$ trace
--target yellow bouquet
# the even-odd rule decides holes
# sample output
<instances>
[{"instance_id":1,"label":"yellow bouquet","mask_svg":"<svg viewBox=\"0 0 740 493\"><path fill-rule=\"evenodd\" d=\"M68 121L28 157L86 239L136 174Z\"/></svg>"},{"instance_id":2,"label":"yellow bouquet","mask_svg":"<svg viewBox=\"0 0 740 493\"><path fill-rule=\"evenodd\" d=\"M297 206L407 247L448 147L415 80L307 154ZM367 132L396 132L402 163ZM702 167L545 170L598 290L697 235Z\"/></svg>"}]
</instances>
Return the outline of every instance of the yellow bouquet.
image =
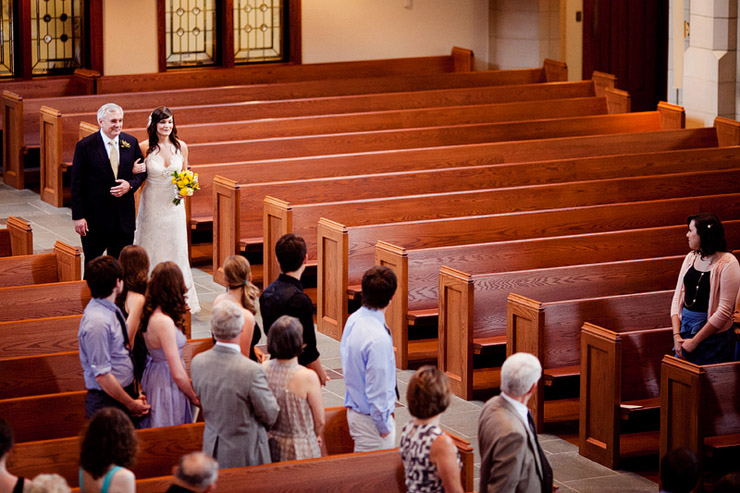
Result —
<instances>
[{"instance_id":1,"label":"yellow bouquet","mask_svg":"<svg viewBox=\"0 0 740 493\"><path fill-rule=\"evenodd\" d=\"M172 171L172 183L176 186L177 194L173 201L174 205L179 205L182 199L193 195L194 191L200 189L198 181L198 174L188 170L181 171Z\"/></svg>"}]
</instances>

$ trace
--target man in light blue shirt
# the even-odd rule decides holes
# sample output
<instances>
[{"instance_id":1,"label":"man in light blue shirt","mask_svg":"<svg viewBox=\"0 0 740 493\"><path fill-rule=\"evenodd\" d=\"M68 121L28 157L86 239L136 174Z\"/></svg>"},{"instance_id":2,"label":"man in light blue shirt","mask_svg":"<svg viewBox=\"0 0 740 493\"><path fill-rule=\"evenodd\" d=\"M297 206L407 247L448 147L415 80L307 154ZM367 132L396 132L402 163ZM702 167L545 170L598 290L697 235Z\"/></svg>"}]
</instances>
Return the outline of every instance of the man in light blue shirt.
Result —
<instances>
[{"instance_id":1,"label":"man in light blue shirt","mask_svg":"<svg viewBox=\"0 0 740 493\"><path fill-rule=\"evenodd\" d=\"M383 266L374 266L365 273L362 280L362 307L349 317L343 332L340 348L346 391L345 402L350 433L355 443L354 452L360 452L393 448L395 441L395 422L392 414L395 408L396 393L396 372L392 338L385 322L385 312L396 290L397 280L392 270Z\"/></svg>"}]
</instances>

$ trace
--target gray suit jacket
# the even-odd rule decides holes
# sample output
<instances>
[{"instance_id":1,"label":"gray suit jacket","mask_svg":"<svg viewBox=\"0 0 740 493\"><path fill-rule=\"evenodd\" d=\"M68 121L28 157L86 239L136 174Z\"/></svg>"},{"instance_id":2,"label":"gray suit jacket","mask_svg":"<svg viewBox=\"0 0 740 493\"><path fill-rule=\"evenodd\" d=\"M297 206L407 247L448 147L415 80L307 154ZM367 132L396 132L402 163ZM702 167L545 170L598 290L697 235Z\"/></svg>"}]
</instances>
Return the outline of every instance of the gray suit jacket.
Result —
<instances>
[{"instance_id":1,"label":"gray suit jacket","mask_svg":"<svg viewBox=\"0 0 740 493\"><path fill-rule=\"evenodd\" d=\"M495 396L486 403L479 418L479 445L481 457L480 478L480 492L503 493L507 492L526 493L542 493L542 469L534 438L527 424L517 412L515 408L501 396Z\"/></svg>"},{"instance_id":2,"label":"gray suit jacket","mask_svg":"<svg viewBox=\"0 0 740 493\"><path fill-rule=\"evenodd\" d=\"M267 431L276 421L279 409L276 399L269 388L262 367L241 354L229 348L215 345L213 348L194 357L191 367L193 387L201 402L205 423L203 439L203 451L217 459L220 468L226 468L262 464L271 462Z\"/></svg>"}]
</instances>

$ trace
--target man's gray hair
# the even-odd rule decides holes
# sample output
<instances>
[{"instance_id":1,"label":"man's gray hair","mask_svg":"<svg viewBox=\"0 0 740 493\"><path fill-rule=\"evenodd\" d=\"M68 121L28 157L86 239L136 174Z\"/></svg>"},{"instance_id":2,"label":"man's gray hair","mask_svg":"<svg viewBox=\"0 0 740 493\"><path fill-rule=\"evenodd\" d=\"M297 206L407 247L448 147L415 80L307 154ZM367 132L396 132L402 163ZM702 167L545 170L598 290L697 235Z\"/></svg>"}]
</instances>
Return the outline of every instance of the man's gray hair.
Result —
<instances>
[{"instance_id":1,"label":"man's gray hair","mask_svg":"<svg viewBox=\"0 0 740 493\"><path fill-rule=\"evenodd\" d=\"M198 491L203 491L215 483L218 477L218 464L216 460L202 452L194 452L182 456L175 472L174 476Z\"/></svg>"},{"instance_id":2,"label":"man's gray hair","mask_svg":"<svg viewBox=\"0 0 740 493\"><path fill-rule=\"evenodd\" d=\"M106 103L98 109L97 113L97 117L98 121L103 120L106 114L116 111L120 111L123 116L123 110L121 106L115 103Z\"/></svg>"},{"instance_id":3,"label":"man's gray hair","mask_svg":"<svg viewBox=\"0 0 740 493\"><path fill-rule=\"evenodd\" d=\"M211 329L213 334L218 340L227 341L231 340L238 336L242 330L244 319L242 308L229 300L224 300L213 308L211 319Z\"/></svg>"},{"instance_id":4,"label":"man's gray hair","mask_svg":"<svg viewBox=\"0 0 740 493\"><path fill-rule=\"evenodd\" d=\"M501 390L512 397L520 397L526 394L535 383L540 379L542 372L542 368L540 362L534 355L522 352L518 352L508 357L502 366L501 371Z\"/></svg>"}]
</instances>

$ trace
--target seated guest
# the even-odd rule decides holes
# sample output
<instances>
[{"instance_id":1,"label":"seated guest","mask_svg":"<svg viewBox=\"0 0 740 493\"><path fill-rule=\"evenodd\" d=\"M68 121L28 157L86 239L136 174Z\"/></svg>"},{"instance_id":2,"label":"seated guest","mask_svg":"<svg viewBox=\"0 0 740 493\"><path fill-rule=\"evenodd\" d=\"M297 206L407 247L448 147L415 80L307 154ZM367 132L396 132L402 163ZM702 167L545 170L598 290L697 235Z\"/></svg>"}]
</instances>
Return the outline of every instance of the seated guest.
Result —
<instances>
[{"instance_id":1,"label":"seated guest","mask_svg":"<svg viewBox=\"0 0 740 493\"><path fill-rule=\"evenodd\" d=\"M526 405L530 398L537 390L537 385L542 373L542 368L538 359L531 354L519 352L507 357L501 369L501 394L488 400L482 410L479 419L479 442L481 459L480 474L480 492L496 493L500 492L549 493L553 491L553 480L552 469L539 443L533 419Z\"/></svg>"},{"instance_id":2,"label":"seated guest","mask_svg":"<svg viewBox=\"0 0 740 493\"><path fill-rule=\"evenodd\" d=\"M100 493L117 492L132 493L136 492L135 475L130 469L134 464L136 455L137 443L136 435L132 423L125 413L118 409L109 407L96 412L84 431L81 445L79 479L79 485L81 493Z\"/></svg>"},{"instance_id":3,"label":"seated guest","mask_svg":"<svg viewBox=\"0 0 740 493\"><path fill-rule=\"evenodd\" d=\"M182 456L175 470L172 484L167 491L167 493L204 493L216 490L216 483L218 476L218 464L216 460L201 452L195 452Z\"/></svg>"},{"instance_id":4,"label":"seated guest","mask_svg":"<svg viewBox=\"0 0 740 493\"><path fill-rule=\"evenodd\" d=\"M448 435L444 434L439 425L440 417L449 404L451 399L448 379L444 372L432 366L424 366L413 375L408 384L407 395L408 410L413 417L402 429L400 439L400 450L405 470L407 490L411 493L416 492L456 492L463 493L463 488L460 475L461 463L454 443Z\"/></svg>"},{"instance_id":5,"label":"seated guest","mask_svg":"<svg viewBox=\"0 0 740 493\"><path fill-rule=\"evenodd\" d=\"M261 331L255 320L255 316L257 312L257 300L259 296L259 289L253 284L250 265L246 258L239 255L228 256L223 264L224 280L227 285L227 292L217 296L213 302L214 306L227 299L242 307L245 321L240 342L243 354L258 362L263 355L255 346L260 341Z\"/></svg>"},{"instance_id":6,"label":"seated guest","mask_svg":"<svg viewBox=\"0 0 740 493\"><path fill-rule=\"evenodd\" d=\"M221 468L228 468L271 463L267 432L276 421L279 409L276 399L269 388L261 365L244 356L239 345L241 333L244 322L242 309L231 301L225 300L213 308L211 328L217 342L213 348L194 357L191 366L193 385L201 403L205 424L203 438L203 452L215 458Z\"/></svg>"},{"instance_id":7,"label":"seated guest","mask_svg":"<svg viewBox=\"0 0 740 493\"><path fill-rule=\"evenodd\" d=\"M317 347L315 330L313 318L313 305L310 298L305 293L300 280L306 267L307 257L307 251L306 244L303 238L290 234L285 234L276 242L275 252L281 271L279 277L267 286L260 297L260 309L265 330L269 333L269 329L280 316L287 315L298 318L302 325L304 349L297 362L316 372L322 385L326 385L328 378L320 362L320 355Z\"/></svg>"},{"instance_id":8,"label":"seated guest","mask_svg":"<svg viewBox=\"0 0 740 493\"><path fill-rule=\"evenodd\" d=\"M263 364L269 387L275 396L280 407L280 411L277 421L268 434L272 462L320 457L321 453L319 441L325 420L321 387L316 373L298 364L298 357L302 350L302 327L298 319L286 315L279 318L270 328L268 336L268 350L272 358Z\"/></svg>"},{"instance_id":9,"label":"seated guest","mask_svg":"<svg viewBox=\"0 0 740 493\"><path fill-rule=\"evenodd\" d=\"M159 264L154 268L146 293L146 298L142 318L142 331L149 354L141 385L151 407L150 413L142 420L141 428L170 426L191 423L193 419L190 403L198 407L200 403L191 383L182 358L182 352L187 340L185 334L185 314L188 309L185 299L186 289L182 274L176 263L168 261Z\"/></svg>"},{"instance_id":10,"label":"seated guest","mask_svg":"<svg viewBox=\"0 0 740 493\"><path fill-rule=\"evenodd\" d=\"M57 474L40 474L33 478L33 480L30 484L27 493L70 493L71 489L64 478Z\"/></svg>"},{"instance_id":11,"label":"seated guest","mask_svg":"<svg viewBox=\"0 0 740 493\"><path fill-rule=\"evenodd\" d=\"M736 493L740 492L740 473L730 473L723 476L716 484L713 493Z\"/></svg>"},{"instance_id":12,"label":"seated guest","mask_svg":"<svg viewBox=\"0 0 740 493\"><path fill-rule=\"evenodd\" d=\"M24 490L24 485L27 483L24 478L15 476L8 472L6 465L7 460L14 443L12 428L7 421L0 417L0 492L5 493L22 493Z\"/></svg>"},{"instance_id":13,"label":"seated guest","mask_svg":"<svg viewBox=\"0 0 740 493\"><path fill-rule=\"evenodd\" d=\"M690 449L686 448L680 448L667 452L661 460L660 469L661 492L668 493L688 493L693 492L699 481L700 477L699 462L696 453Z\"/></svg>"},{"instance_id":14,"label":"seated guest","mask_svg":"<svg viewBox=\"0 0 740 493\"><path fill-rule=\"evenodd\" d=\"M148 413L150 408L145 399L137 396L134 383L134 367L130 352L131 348L125 319L114 303L116 298L123 291L122 270L118 261L110 256L101 256L91 260L86 266L85 276L92 298L85 308L80 324L78 333L79 355L84 376L85 386L88 391L85 401L85 414L89 419L98 409L113 406L124 410L137 419Z\"/></svg>"},{"instance_id":15,"label":"seated guest","mask_svg":"<svg viewBox=\"0 0 740 493\"><path fill-rule=\"evenodd\" d=\"M733 360L735 345L734 333L731 329L733 322L732 316L740 283L740 265L734 255L727 251L724 229L718 218L710 213L688 217L688 231L686 235L691 252L686 256L680 271L670 311L673 331L675 356L700 365L725 362Z\"/></svg>"}]
</instances>

